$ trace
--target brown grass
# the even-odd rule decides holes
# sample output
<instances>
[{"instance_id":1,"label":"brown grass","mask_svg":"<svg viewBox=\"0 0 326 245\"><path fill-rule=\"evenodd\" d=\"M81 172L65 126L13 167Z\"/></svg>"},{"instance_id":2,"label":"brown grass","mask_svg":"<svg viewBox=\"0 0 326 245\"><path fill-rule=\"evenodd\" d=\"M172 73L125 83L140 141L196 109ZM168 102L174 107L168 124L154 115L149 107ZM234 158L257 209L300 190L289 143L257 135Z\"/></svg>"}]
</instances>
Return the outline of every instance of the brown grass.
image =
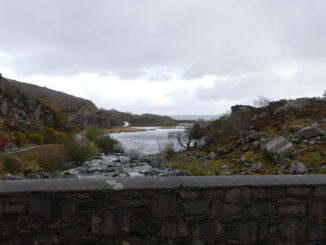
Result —
<instances>
[{"instance_id":1,"label":"brown grass","mask_svg":"<svg viewBox=\"0 0 326 245\"><path fill-rule=\"evenodd\" d=\"M23 152L13 153L12 154L0 155L0 173L2 176L7 173L16 174L23 174L27 171L29 171L32 169L42 169L49 172L53 172L59 170L63 168L65 163L65 158L63 152L62 145L47 145L41 147Z\"/></svg>"}]
</instances>

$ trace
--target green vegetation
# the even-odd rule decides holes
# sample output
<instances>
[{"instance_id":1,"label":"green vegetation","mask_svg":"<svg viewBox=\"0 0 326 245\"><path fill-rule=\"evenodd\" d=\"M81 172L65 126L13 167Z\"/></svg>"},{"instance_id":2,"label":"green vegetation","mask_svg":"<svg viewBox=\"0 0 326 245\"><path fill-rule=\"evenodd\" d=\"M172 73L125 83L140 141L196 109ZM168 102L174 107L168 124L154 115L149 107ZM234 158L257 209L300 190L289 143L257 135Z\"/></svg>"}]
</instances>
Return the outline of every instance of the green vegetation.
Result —
<instances>
[{"instance_id":1,"label":"green vegetation","mask_svg":"<svg viewBox=\"0 0 326 245\"><path fill-rule=\"evenodd\" d=\"M121 149L117 147L119 142L116 140L112 138L108 135L104 135L106 136L100 136L96 138L96 144L99 149L104 153L106 154L116 152L120 152L121 150Z\"/></svg>"},{"instance_id":2,"label":"green vegetation","mask_svg":"<svg viewBox=\"0 0 326 245\"><path fill-rule=\"evenodd\" d=\"M65 155L67 158L67 160L75 164L80 164L94 157L97 153L97 149L94 145L79 142L74 138L72 137L68 137L64 143L64 151Z\"/></svg>"}]
</instances>

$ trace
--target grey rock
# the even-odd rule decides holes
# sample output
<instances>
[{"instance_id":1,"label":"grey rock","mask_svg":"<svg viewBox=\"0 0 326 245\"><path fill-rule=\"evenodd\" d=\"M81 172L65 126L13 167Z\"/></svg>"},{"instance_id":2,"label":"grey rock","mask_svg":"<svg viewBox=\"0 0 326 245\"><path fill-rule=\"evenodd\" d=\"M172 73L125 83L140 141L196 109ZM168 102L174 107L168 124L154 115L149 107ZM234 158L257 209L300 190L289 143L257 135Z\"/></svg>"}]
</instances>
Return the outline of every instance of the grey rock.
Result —
<instances>
[{"instance_id":1,"label":"grey rock","mask_svg":"<svg viewBox=\"0 0 326 245\"><path fill-rule=\"evenodd\" d=\"M304 174L308 173L308 170L303 163L297 161L293 163L292 163L289 169L289 173L292 174Z\"/></svg>"},{"instance_id":2,"label":"grey rock","mask_svg":"<svg viewBox=\"0 0 326 245\"><path fill-rule=\"evenodd\" d=\"M246 141L250 142L253 141L258 140L264 136L265 134L262 132L254 132L252 133L246 137Z\"/></svg>"},{"instance_id":3,"label":"grey rock","mask_svg":"<svg viewBox=\"0 0 326 245\"><path fill-rule=\"evenodd\" d=\"M297 150L292 153L292 157L294 158L300 155L304 154L312 149L311 147L308 147L304 148Z\"/></svg>"},{"instance_id":4,"label":"grey rock","mask_svg":"<svg viewBox=\"0 0 326 245\"><path fill-rule=\"evenodd\" d=\"M259 141L259 146L260 150L265 151L266 149L266 144L271 141L273 140L271 139L265 138L261 138Z\"/></svg>"},{"instance_id":5,"label":"grey rock","mask_svg":"<svg viewBox=\"0 0 326 245\"><path fill-rule=\"evenodd\" d=\"M274 109L273 113L274 115L288 111L288 107L286 106L282 106L280 107L279 107L275 109Z\"/></svg>"},{"instance_id":6,"label":"grey rock","mask_svg":"<svg viewBox=\"0 0 326 245\"><path fill-rule=\"evenodd\" d=\"M297 98L299 99L289 101L286 105L288 108L295 109L301 109L309 105L310 103L309 99L307 98Z\"/></svg>"},{"instance_id":7,"label":"grey rock","mask_svg":"<svg viewBox=\"0 0 326 245\"><path fill-rule=\"evenodd\" d=\"M321 131L316 125L312 125L314 126L311 126L303 128L297 132L296 136L302 139L309 139L317 136L322 133L321 132Z\"/></svg>"},{"instance_id":8,"label":"grey rock","mask_svg":"<svg viewBox=\"0 0 326 245\"><path fill-rule=\"evenodd\" d=\"M255 163L253 166L252 164L251 170L255 171L253 172L258 172L262 169L263 165L262 163L259 162Z\"/></svg>"},{"instance_id":9,"label":"grey rock","mask_svg":"<svg viewBox=\"0 0 326 245\"><path fill-rule=\"evenodd\" d=\"M287 139L283 137L278 137L280 138L276 138L266 144L266 150L272 158L277 159L291 156L291 155L294 150L292 143L287 140Z\"/></svg>"},{"instance_id":10,"label":"grey rock","mask_svg":"<svg viewBox=\"0 0 326 245\"><path fill-rule=\"evenodd\" d=\"M296 132L302 129L303 128L305 127L302 125L294 125L290 127L290 130Z\"/></svg>"},{"instance_id":11,"label":"grey rock","mask_svg":"<svg viewBox=\"0 0 326 245\"><path fill-rule=\"evenodd\" d=\"M211 152L210 152L207 157L207 158L211 160L215 160L217 155L215 154L217 153Z\"/></svg>"},{"instance_id":12,"label":"grey rock","mask_svg":"<svg viewBox=\"0 0 326 245\"><path fill-rule=\"evenodd\" d=\"M252 143L252 147L250 148L254 149L258 149L260 145L260 142L257 140Z\"/></svg>"}]
</instances>

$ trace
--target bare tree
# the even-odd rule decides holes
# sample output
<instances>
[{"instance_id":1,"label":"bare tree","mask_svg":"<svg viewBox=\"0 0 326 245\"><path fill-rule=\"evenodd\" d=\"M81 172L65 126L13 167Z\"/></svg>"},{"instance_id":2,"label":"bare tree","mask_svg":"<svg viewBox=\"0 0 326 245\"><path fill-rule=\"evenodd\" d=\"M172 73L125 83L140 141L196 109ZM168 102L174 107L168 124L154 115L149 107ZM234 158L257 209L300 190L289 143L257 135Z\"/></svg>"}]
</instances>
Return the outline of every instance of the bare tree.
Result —
<instances>
[{"instance_id":1,"label":"bare tree","mask_svg":"<svg viewBox=\"0 0 326 245\"><path fill-rule=\"evenodd\" d=\"M262 108L266 107L270 104L270 100L266 97L260 96L254 101L254 105L257 107L262 107Z\"/></svg>"},{"instance_id":2,"label":"bare tree","mask_svg":"<svg viewBox=\"0 0 326 245\"><path fill-rule=\"evenodd\" d=\"M325 89L323 96L323 98L326 98L326 91Z\"/></svg>"},{"instance_id":3,"label":"bare tree","mask_svg":"<svg viewBox=\"0 0 326 245\"><path fill-rule=\"evenodd\" d=\"M244 143L244 137L245 131L249 128L250 124L250 113L243 111L244 112L238 111L240 112L233 112L231 115L229 119L230 121L230 125L232 129L239 137L243 146Z\"/></svg>"}]
</instances>

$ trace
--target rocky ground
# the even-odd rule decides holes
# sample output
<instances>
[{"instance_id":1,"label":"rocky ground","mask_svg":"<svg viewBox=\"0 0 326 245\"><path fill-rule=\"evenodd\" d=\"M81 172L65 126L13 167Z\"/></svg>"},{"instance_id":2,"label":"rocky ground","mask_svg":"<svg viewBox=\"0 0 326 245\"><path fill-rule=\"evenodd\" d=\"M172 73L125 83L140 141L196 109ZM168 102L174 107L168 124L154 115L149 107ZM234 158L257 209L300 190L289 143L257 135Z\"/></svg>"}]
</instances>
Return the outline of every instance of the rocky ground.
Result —
<instances>
[{"instance_id":1,"label":"rocky ground","mask_svg":"<svg viewBox=\"0 0 326 245\"><path fill-rule=\"evenodd\" d=\"M162 165L189 171L191 175L220 175L243 174L321 174L326 173L326 99L311 99L303 98L270 105L263 109L261 108L257 109L250 107L237 107L237 109L245 110L249 110L251 114L249 121L248 129L243 131L243 144L239 137L226 130L225 138L219 142L207 145L201 149L192 149L185 152L164 163Z\"/></svg>"}]
</instances>

